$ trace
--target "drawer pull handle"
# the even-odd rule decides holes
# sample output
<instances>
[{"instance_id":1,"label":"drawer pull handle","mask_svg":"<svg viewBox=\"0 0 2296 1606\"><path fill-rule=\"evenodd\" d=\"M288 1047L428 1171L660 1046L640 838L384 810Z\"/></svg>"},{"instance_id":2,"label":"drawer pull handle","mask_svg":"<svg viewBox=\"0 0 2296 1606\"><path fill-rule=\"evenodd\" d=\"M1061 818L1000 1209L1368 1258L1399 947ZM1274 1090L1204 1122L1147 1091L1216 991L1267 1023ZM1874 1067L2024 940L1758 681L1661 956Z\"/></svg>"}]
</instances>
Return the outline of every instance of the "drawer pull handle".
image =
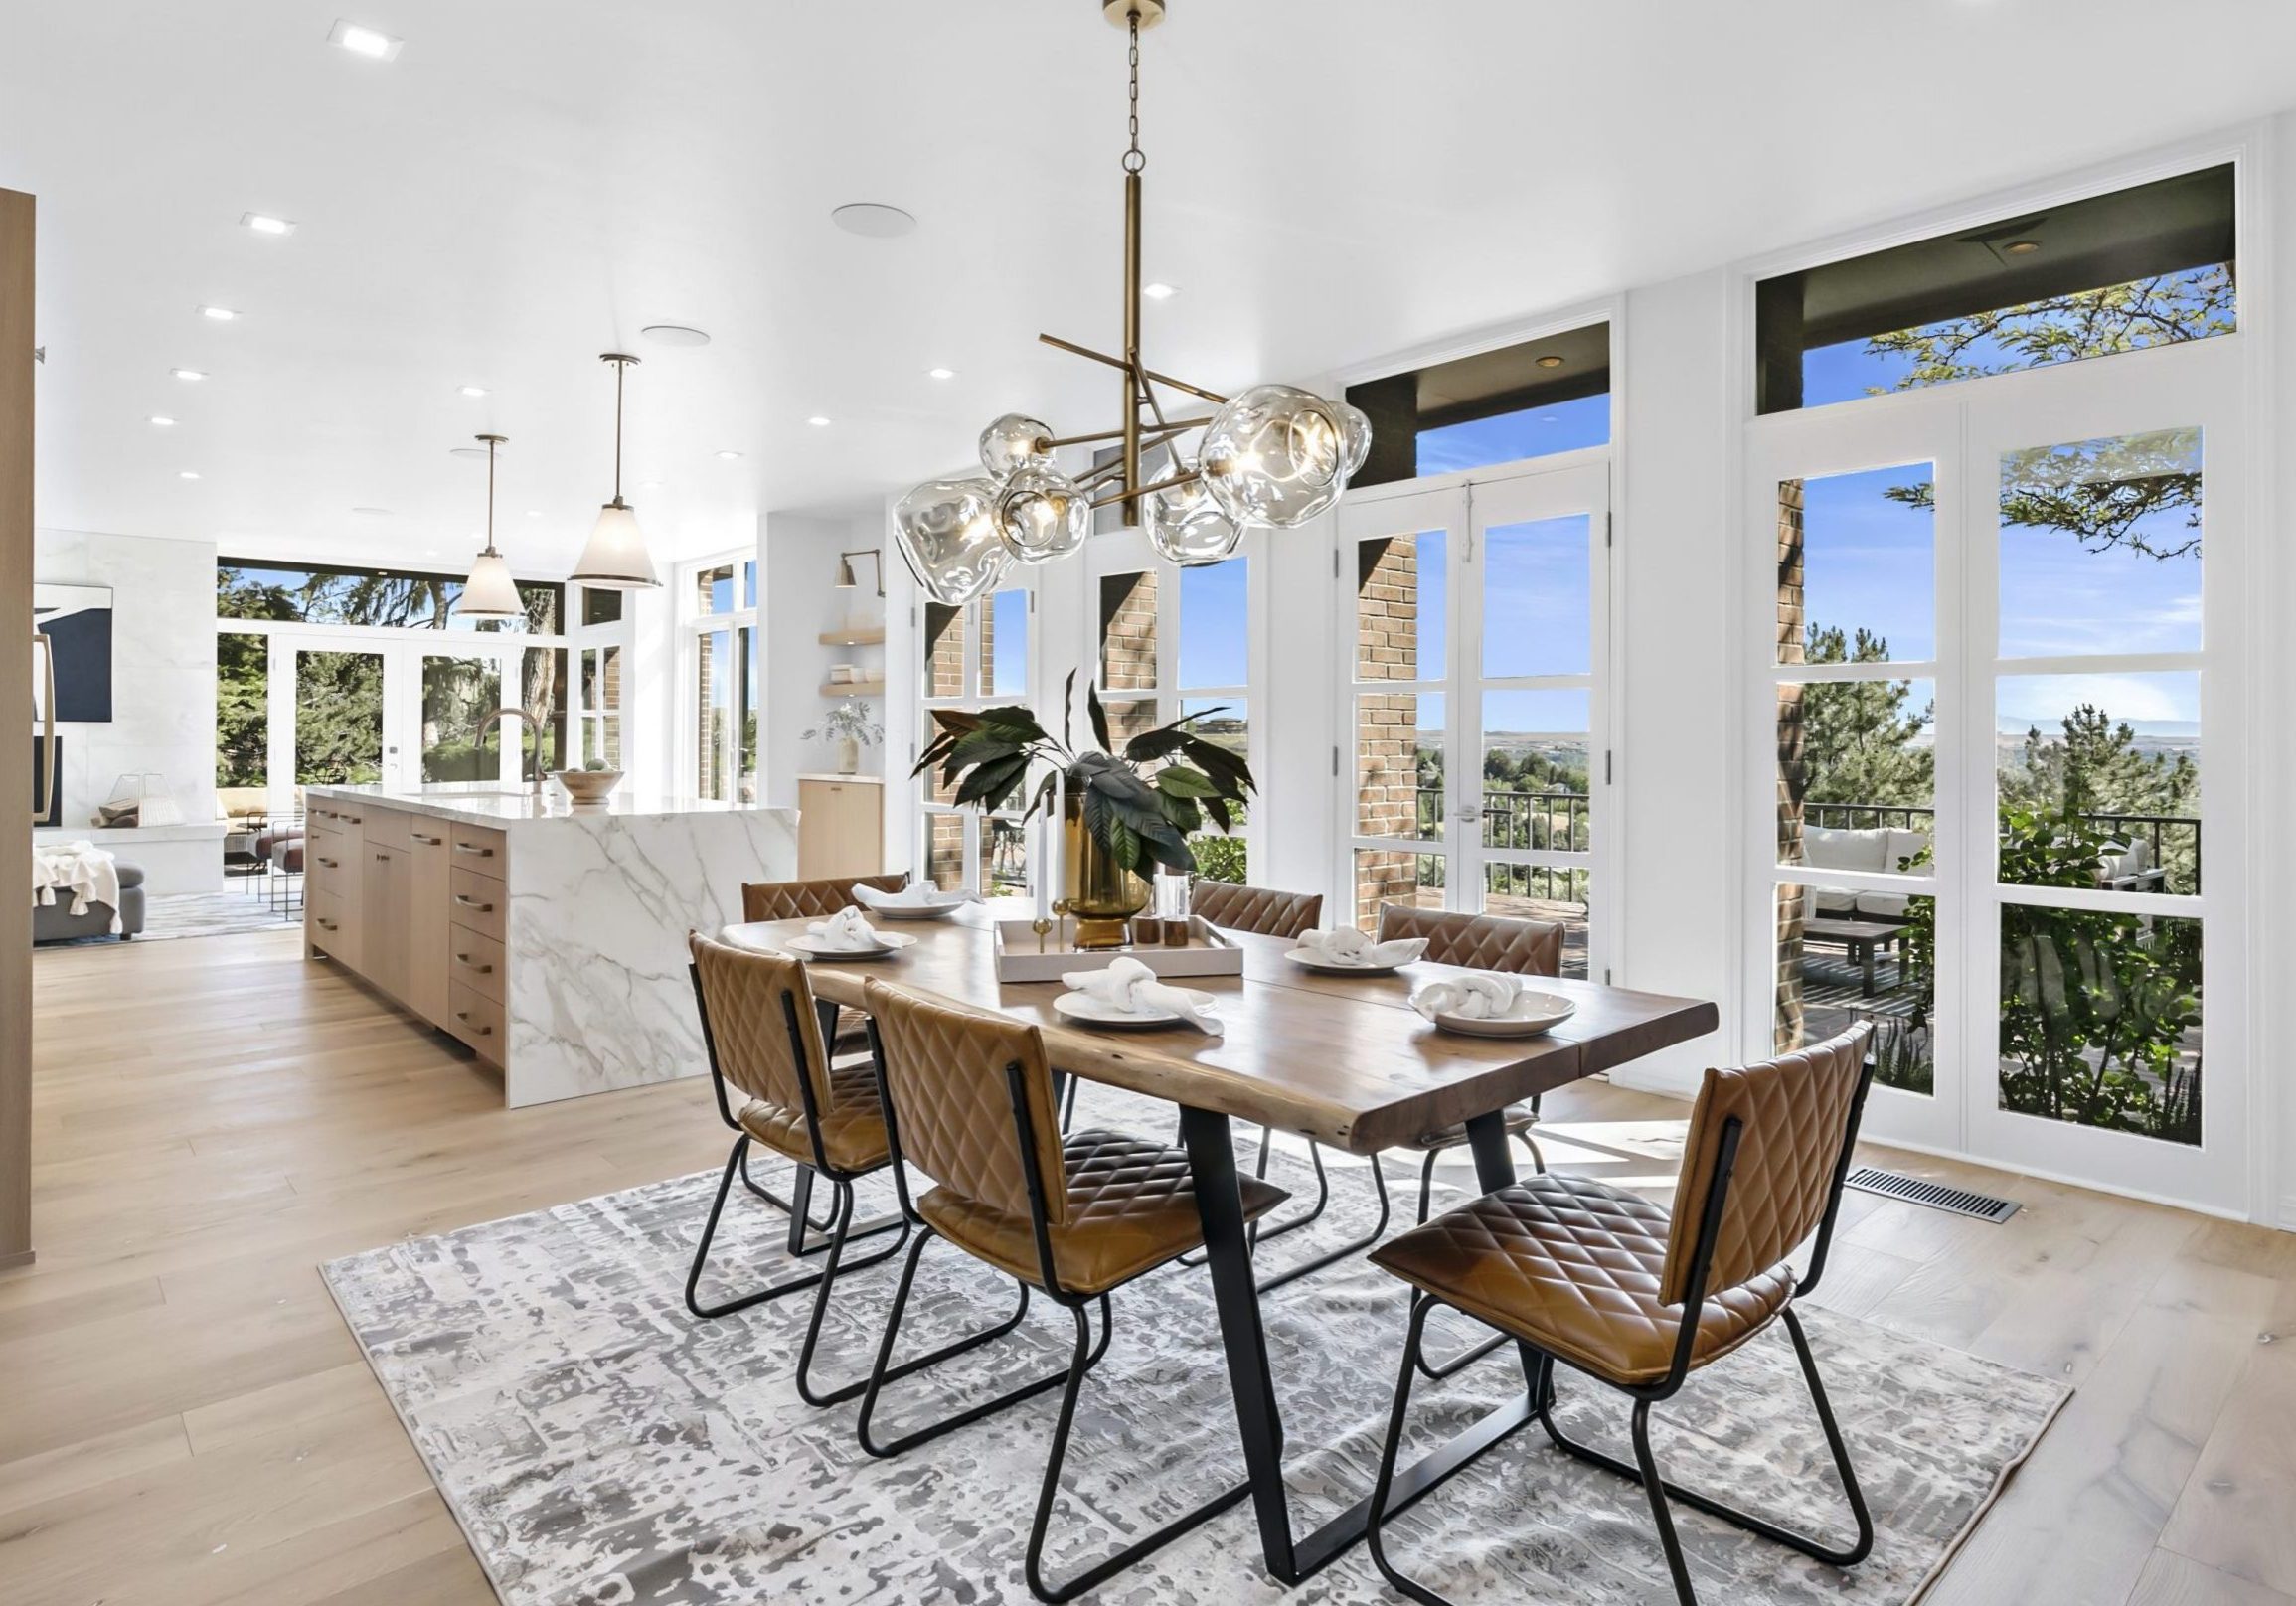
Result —
<instances>
[{"instance_id":1,"label":"drawer pull handle","mask_svg":"<svg viewBox=\"0 0 2296 1606\"><path fill-rule=\"evenodd\" d=\"M336 922L321 917L318 922L322 928L330 931L338 929Z\"/></svg>"},{"instance_id":2,"label":"drawer pull handle","mask_svg":"<svg viewBox=\"0 0 2296 1606\"><path fill-rule=\"evenodd\" d=\"M491 848L460 842L456 842L453 846L455 852L480 857L492 857L494 852Z\"/></svg>"},{"instance_id":3,"label":"drawer pull handle","mask_svg":"<svg viewBox=\"0 0 2296 1606\"><path fill-rule=\"evenodd\" d=\"M478 964L473 962L468 954L456 954L455 958L459 964L477 974L491 974L494 968L491 964Z\"/></svg>"},{"instance_id":4,"label":"drawer pull handle","mask_svg":"<svg viewBox=\"0 0 2296 1606\"><path fill-rule=\"evenodd\" d=\"M410 833L413 842L427 846L437 846L442 844L443 838L428 836L417 833Z\"/></svg>"},{"instance_id":5,"label":"drawer pull handle","mask_svg":"<svg viewBox=\"0 0 2296 1606\"><path fill-rule=\"evenodd\" d=\"M385 852L378 852L374 855L376 862L388 864L390 861L390 855Z\"/></svg>"},{"instance_id":6,"label":"drawer pull handle","mask_svg":"<svg viewBox=\"0 0 2296 1606\"><path fill-rule=\"evenodd\" d=\"M490 902L481 902L463 894L453 894L454 901L462 906L472 908L482 912L491 912L495 906Z\"/></svg>"},{"instance_id":7,"label":"drawer pull handle","mask_svg":"<svg viewBox=\"0 0 2296 1606\"><path fill-rule=\"evenodd\" d=\"M361 824L364 817L352 815L340 815L339 818L350 824Z\"/></svg>"},{"instance_id":8,"label":"drawer pull handle","mask_svg":"<svg viewBox=\"0 0 2296 1606\"><path fill-rule=\"evenodd\" d=\"M328 869L340 868L339 861L320 856L317 862Z\"/></svg>"},{"instance_id":9,"label":"drawer pull handle","mask_svg":"<svg viewBox=\"0 0 2296 1606\"><path fill-rule=\"evenodd\" d=\"M468 1011L456 1011L455 1018L467 1026L471 1025L471 1018ZM483 1037L491 1035L491 1027L479 1026L474 1028L476 1035Z\"/></svg>"}]
</instances>

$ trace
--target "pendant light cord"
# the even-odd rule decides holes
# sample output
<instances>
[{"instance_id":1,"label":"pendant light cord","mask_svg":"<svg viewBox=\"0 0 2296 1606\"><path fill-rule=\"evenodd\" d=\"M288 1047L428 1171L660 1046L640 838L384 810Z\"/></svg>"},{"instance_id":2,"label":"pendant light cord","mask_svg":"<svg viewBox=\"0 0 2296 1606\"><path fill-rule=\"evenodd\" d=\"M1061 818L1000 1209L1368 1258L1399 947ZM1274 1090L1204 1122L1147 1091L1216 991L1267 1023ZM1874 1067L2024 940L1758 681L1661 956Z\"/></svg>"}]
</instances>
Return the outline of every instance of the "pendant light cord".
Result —
<instances>
[{"instance_id":1,"label":"pendant light cord","mask_svg":"<svg viewBox=\"0 0 2296 1606\"><path fill-rule=\"evenodd\" d=\"M615 444L614 457L614 500L617 505L621 502L623 383L626 374L627 362L618 358L615 363L617 377Z\"/></svg>"},{"instance_id":2,"label":"pendant light cord","mask_svg":"<svg viewBox=\"0 0 2296 1606\"><path fill-rule=\"evenodd\" d=\"M486 554L496 556L494 533L494 516L496 493L496 450L498 443L490 438L488 445L489 481Z\"/></svg>"},{"instance_id":3,"label":"pendant light cord","mask_svg":"<svg viewBox=\"0 0 2296 1606\"><path fill-rule=\"evenodd\" d=\"M1127 173L1138 174L1144 170L1145 156L1139 144L1140 125L1139 116L1139 13L1135 9L1129 16L1128 32L1129 103L1128 123L1129 145L1121 164Z\"/></svg>"}]
</instances>

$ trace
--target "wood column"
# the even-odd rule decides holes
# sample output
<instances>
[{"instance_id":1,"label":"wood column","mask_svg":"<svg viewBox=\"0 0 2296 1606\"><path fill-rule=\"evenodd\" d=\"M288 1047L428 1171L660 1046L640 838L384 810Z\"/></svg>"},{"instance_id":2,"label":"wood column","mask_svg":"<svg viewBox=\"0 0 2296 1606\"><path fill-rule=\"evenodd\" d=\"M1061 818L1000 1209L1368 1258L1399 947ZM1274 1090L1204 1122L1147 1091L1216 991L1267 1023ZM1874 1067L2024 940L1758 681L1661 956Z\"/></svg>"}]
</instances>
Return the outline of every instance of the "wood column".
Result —
<instances>
[{"instance_id":1,"label":"wood column","mask_svg":"<svg viewBox=\"0 0 2296 1606\"><path fill-rule=\"evenodd\" d=\"M32 706L32 569L33 563L35 201L30 195L0 189L0 706L19 717ZM0 1268L25 1263L32 1258L30 1168L31 1090L31 931L29 903L17 903L15 920L0 924ZM28 855L32 838L32 751L25 726L0 745L0 843L10 855ZM17 881L16 896L25 896L24 883Z\"/></svg>"}]
</instances>

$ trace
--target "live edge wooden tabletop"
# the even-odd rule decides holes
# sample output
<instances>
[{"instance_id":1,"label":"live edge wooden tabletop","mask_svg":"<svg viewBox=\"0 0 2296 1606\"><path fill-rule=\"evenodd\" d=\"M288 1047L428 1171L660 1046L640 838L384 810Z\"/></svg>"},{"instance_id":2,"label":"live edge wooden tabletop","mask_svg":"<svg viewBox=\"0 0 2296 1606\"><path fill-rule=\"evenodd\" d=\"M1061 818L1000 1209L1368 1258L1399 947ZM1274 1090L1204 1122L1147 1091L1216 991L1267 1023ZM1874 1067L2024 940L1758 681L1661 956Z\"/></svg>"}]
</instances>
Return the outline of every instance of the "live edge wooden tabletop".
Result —
<instances>
[{"instance_id":1,"label":"live edge wooden tabletop","mask_svg":"<svg viewBox=\"0 0 2296 1606\"><path fill-rule=\"evenodd\" d=\"M886 922L884 929L917 937L916 945L884 960L812 960L808 969L817 998L858 1007L870 977L972 1007L996 1011L1040 1027L1055 1064L1085 1079L1290 1131L1357 1154L1376 1152L1714 1031L1720 1018L1714 1004L1558 978L1529 979L1536 989L1568 997L1578 1008L1569 1022L1543 1037L1507 1041L1441 1033L1407 1006L1412 989L1456 969L1421 963L1388 976L1346 977L1310 972L1281 956L1296 944L1284 939L1229 932L1244 953L1243 977L1187 977L1184 984L1217 995L1226 1033L1215 1038L1185 1026L1116 1033L1071 1027L1053 1012L1060 983L1003 984L996 978L991 914L977 906L942 921ZM810 923L801 919L729 926L728 941L776 948Z\"/></svg>"}]
</instances>

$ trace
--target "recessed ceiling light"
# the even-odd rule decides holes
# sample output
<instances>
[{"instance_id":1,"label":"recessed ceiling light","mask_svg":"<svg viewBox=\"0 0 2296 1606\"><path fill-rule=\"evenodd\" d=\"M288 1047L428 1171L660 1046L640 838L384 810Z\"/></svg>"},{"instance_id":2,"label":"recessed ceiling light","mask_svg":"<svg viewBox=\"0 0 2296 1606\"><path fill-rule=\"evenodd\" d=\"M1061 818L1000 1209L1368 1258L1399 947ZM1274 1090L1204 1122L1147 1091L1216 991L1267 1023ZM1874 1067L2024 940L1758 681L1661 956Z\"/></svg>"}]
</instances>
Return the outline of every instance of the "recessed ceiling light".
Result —
<instances>
[{"instance_id":1,"label":"recessed ceiling light","mask_svg":"<svg viewBox=\"0 0 2296 1606\"><path fill-rule=\"evenodd\" d=\"M482 398L489 394L487 388L474 385L459 386L459 394L466 398Z\"/></svg>"},{"instance_id":2,"label":"recessed ceiling light","mask_svg":"<svg viewBox=\"0 0 2296 1606\"><path fill-rule=\"evenodd\" d=\"M1161 301L1169 298L1178 292L1175 286L1159 281L1143 285L1141 293L1149 298Z\"/></svg>"},{"instance_id":3,"label":"recessed ceiling light","mask_svg":"<svg viewBox=\"0 0 2296 1606\"><path fill-rule=\"evenodd\" d=\"M831 418L818 414L807 417L806 421L811 427L828 427L832 422Z\"/></svg>"},{"instance_id":4,"label":"recessed ceiling light","mask_svg":"<svg viewBox=\"0 0 2296 1606\"><path fill-rule=\"evenodd\" d=\"M160 427L173 427L177 421L173 418L161 415L152 415L147 419L150 424Z\"/></svg>"},{"instance_id":5,"label":"recessed ceiling light","mask_svg":"<svg viewBox=\"0 0 2296 1606\"><path fill-rule=\"evenodd\" d=\"M722 460L739 460L744 454L738 450L719 450L715 455Z\"/></svg>"},{"instance_id":6,"label":"recessed ceiling light","mask_svg":"<svg viewBox=\"0 0 2296 1606\"><path fill-rule=\"evenodd\" d=\"M391 509L374 506L355 506L350 511L355 516L379 518L391 516Z\"/></svg>"},{"instance_id":7,"label":"recessed ceiling light","mask_svg":"<svg viewBox=\"0 0 2296 1606\"><path fill-rule=\"evenodd\" d=\"M226 322L237 320L240 315L237 311L220 306L204 305L199 309L204 316L212 320Z\"/></svg>"},{"instance_id":8,"label":"recessed ceiling light","mask_svg":"<svg viewBox=\"0 0 2296 1606\"><path fill-rule=\"evenodd\" d=\"M240 224L255 233L270 236L284 236L292 234L298 228L294 222L269 215L250 212L243 214Z\"/></svg>"},{"instance_id":9,"label":"recessed ceiling light","mask_svg":"<svg viewBox=\"0 0 2296 1606\"><path fill-rule=\"evenodd\" d=\"M369 59L388 62L397 58L404 43L401 39L340 18L334 24L328 36L328 42L350 53Z\"/></svg>"},{"instance_id":10,"label":"recessed ceiling light","mask_svg":"<svg viewBox=\"0 0 2296 1606\"><path fill-rule=\"evenodd\" d=\"M907 235L916 228L916 218L903 210L890 205L873 203L857 203L838 206L831 214L833 223L846 232L867 238L886 239Z\"/></svg>"},{"instance_id":11,"label":"recessed ceiling light","mask_svg":"<svg viewBox=\"0 0 2296 1606\"><path fill-rule=\"evenodd\" d=\"M205 372L181 368L171 370L172 376L180 381L195 382L205 380L208 376Z\"/></svg>"},{"instance_id":12,"label":"recessed ceiling light","mask_svg":"<svg viewBox=\"0 0 2296 1606\"><path fill-rule=\"evenodd\" d=\"M1550 353L1539 357L1535 360L1536 366L1542 369L1554 369L1562 366L1565 360L1562 356Z\"/></svg>"},{"instance_id":13,"label":"recessed ceiling light","mask_svg":"<svg viewBox=\"0 0 2296 1606\"><path fill-rule=\"evenodd\" d=\"M2024 255L2038 252L2042 247L2042 242L2031 238L2009 241L2004 248L2007 253L2013 255Z\"/></svg>"},{"instance_id":14,"label":"recessed ceiling light","mask_svg":"<svg viewBox=\"0 0 2296 1606\"><path fill-rule=\"evenodd\" d=\"M188 470L181 470L178 477L185 480L199 480L202 476L198 471Z\"/></svg>"},{"instance_id":15,"label":"recessed ceiling light","mask_svg":"<svg viewBox=\"0 0 2296 1606\"><path fill-rule=\"evenodd\" d=\"M431 548L429 549L424 549L424 556L431 557L435 557L439 556L439 549Z\"/></svg>"},{"instance_id":16,"label":"recessed ceiling light","mask_svg":"<svg viewBox=\"0 0 2296 1606\"><path fill-rule=\"evenodd\" d=\"M666 346L689 348L709 345L712 337L706 332L697 328L672 324L657 324L642 327L641 335L653 343Z\"/></svg>"},{"instance_id":17,"label":"recessed ceiling light","mask_svg":"<svg viewBox=\"0 0 2296 1606\"><path fill-rule=\"evenodd\" d=\"M543 516L543 510L539 509L531 509L527 511L526 516L530 518L539 518Z\"/></svg>"},{"instance_id":18,"label":"recessed ceiling light","mask_svg":"<svg viewBox=\"0 0 2296 1606\"><path fill-rule=\"evenodd\" d=\"M928 370L928 377L938 381L946 381L955 378L955 371L945 367L936 367Z\"/></svg>"}]
</instances>

